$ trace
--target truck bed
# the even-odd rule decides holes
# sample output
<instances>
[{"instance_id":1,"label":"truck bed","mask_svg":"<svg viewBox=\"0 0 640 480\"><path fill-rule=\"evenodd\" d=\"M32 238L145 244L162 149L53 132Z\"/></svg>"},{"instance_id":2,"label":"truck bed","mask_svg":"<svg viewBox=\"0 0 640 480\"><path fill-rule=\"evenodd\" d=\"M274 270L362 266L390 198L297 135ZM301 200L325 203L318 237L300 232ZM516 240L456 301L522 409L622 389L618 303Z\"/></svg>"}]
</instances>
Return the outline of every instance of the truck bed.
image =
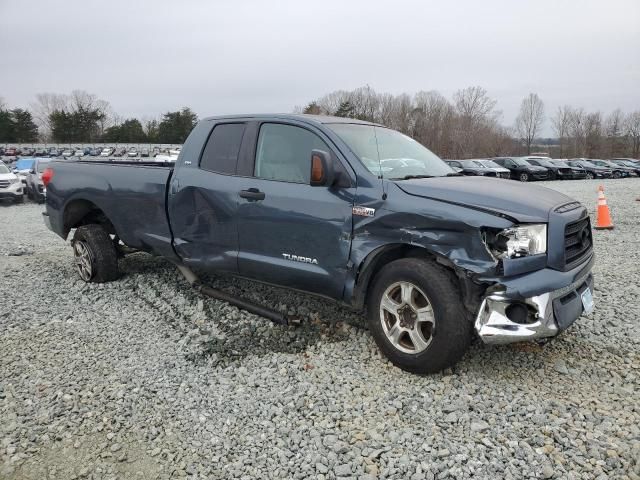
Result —
<instances>
[{"instance_id":1,"label":"truck bed","mask_svg":"<svg viewBox=\"0 0 640 480\"><path fill-rule=\"evenodd\" d=\"M86 210L93 205L102 211L112 223L116 234L130 247L173 257L172 239L166 212L167 187L174 168L174 162L146 162L119 160L63 160L50 163L54 171L54 176L47 190L47 213L52 229L65 239L74 225L74 216L86 215Z\"/></svg>"}]
</instances>

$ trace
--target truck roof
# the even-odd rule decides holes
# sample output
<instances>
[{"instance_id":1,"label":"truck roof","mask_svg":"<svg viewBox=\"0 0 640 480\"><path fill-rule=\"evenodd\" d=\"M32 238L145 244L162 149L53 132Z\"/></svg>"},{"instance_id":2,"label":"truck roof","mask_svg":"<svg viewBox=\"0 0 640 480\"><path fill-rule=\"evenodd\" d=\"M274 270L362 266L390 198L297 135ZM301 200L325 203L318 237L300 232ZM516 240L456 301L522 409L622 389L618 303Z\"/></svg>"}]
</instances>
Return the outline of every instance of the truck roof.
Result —
<instances>
[{"instance_id":1,"label":"truck roof","mask_svg":"<svg viewBox=\"0 0 640 480\"><path fill-rule=\"evenodd\" d=\"M234 119L245 119L249 118L262 119L272 119L295 120L318 124L342 123L359 124L382 126L382 125L371 122L350 118L322 115L300 114L237 114L235 115L224 115L207 117L203 119L207 121L211 120Z\"/></svg>"}]
</instances>

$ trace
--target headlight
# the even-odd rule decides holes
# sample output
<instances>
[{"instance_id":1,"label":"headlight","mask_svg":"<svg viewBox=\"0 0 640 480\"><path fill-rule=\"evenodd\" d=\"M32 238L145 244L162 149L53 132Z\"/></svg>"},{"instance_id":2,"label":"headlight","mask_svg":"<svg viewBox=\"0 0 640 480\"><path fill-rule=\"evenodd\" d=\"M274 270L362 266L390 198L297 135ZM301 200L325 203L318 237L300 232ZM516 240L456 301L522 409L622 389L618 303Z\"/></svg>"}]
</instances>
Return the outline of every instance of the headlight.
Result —
<instances>
[{"instance_id":1,"label":"headlight","mask_svg":"<svg viewBox=\"0 0 640 480\"><path fill-rule=\"evenodd\" d=\"M517 225L499 232L488 245L493 255L498 259L509 258L517 258L539 254L546 253L547 249L547 224L528 224L526 225Z\"/></svg>"},{"instance_id":2,"label":"headlight","mask_svg":"<svg viewBox=\"0 0 640 480\"><path fill-rule=\"evenodd\" d=\"M12 184L20 182L20 178L16 178L18 177L9 179L9 183Z\"/></svg>"}]
</instances>

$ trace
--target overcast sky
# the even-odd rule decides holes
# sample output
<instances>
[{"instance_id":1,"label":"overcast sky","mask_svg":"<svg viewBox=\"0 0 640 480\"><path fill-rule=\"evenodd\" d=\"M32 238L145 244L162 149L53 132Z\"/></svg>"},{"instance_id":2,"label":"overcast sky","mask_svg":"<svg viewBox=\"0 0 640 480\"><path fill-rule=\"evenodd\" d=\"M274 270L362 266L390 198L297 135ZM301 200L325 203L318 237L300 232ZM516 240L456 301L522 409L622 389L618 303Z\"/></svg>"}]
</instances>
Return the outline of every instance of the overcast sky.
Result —
<instances>
[{"instance_id":1,"label":"overcast sky","mask_svg":"<svg viewBox=\"0 0 640 480\"><path fill-rule=\"evenodd\" d=\"M618 107L626 111L640 109L640 0L430 1L340 1L144 0L0 0L0 96L12 107L28 107L37 92L68 93L75 89L84 89L108 101L123 116L153 117L182 106L190 106L201 116L226 113L287 112L335 89L351 89L368 84L378 91L395 93L437 90L449 97L455 90L476 84L486 88L503 112L503 124L512 125L522 98L531 91L540 94L550 115L561 103L607 112ZM548 119L543 133L551 134Z\"/></svg>"}]
</instances>

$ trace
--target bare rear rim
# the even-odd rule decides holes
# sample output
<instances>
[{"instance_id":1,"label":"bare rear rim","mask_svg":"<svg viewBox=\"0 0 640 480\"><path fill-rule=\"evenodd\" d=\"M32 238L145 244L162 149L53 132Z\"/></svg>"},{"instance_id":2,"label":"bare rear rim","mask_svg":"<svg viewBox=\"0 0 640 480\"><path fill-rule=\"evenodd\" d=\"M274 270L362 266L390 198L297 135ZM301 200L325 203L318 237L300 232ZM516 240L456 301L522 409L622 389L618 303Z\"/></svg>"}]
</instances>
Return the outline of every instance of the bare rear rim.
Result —
<instances>
[{"instance_id":1,"label":"bare rear rim","mask_svg":"<svg viewBox=\"0 0 640 480\"><path fill-rule=\"evenodd\" d=\"M413 283L405 281L400 281L392 284L386 289L381 298L380 307L380 319L383 330L390 343L398 350L410 354L417 354L426 350L432 341L435 328L435 320L431 303L425 293Z\"/></svg>"}]
</instances>

